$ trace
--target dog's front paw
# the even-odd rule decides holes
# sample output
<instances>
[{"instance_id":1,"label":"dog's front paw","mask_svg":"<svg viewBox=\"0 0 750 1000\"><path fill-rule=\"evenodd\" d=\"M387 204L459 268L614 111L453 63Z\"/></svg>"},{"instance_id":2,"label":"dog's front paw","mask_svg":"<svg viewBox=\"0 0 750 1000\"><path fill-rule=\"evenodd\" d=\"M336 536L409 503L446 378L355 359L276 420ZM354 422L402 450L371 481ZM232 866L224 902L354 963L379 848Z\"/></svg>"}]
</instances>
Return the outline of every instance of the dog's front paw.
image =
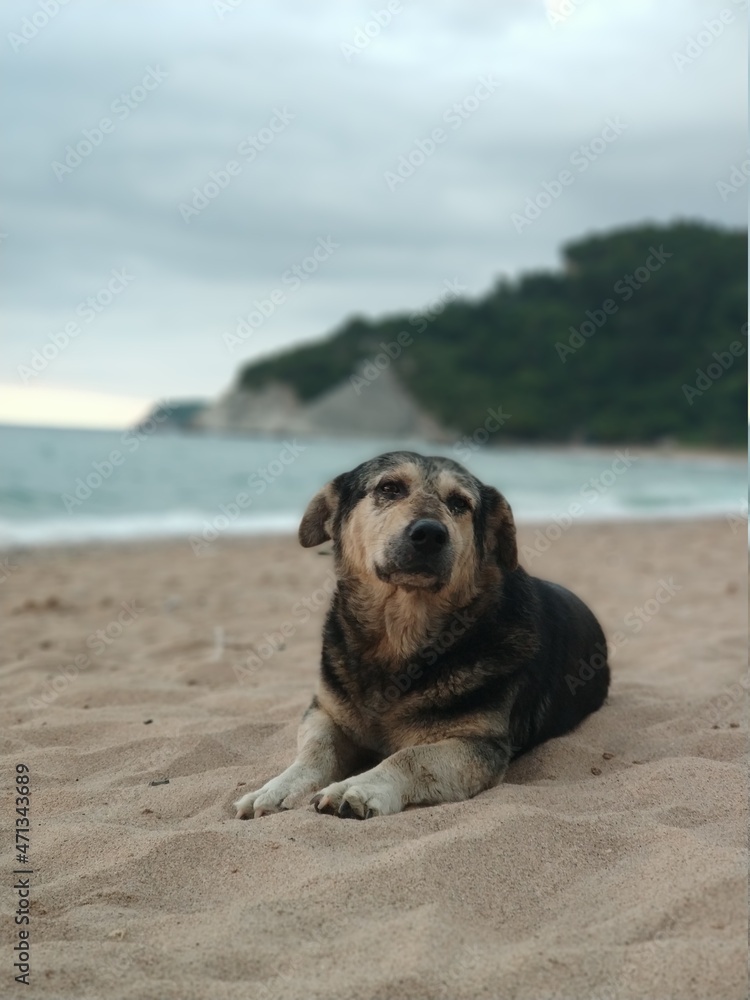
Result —
<instances>
[{"instance_id":1,"label":"dog's front paw","mask_svg":"<svg viewBox=\"0 0 750 1000\"><path fill-rule=\"evenodd\" d=\"M261 789L248 793L235 802L236 818L242 819L257 818L267 814L282 811L282 803L286 796L282 794L277 794L268 790L266 785Z\"/></svg>"},{"instance_id":2,"label":"dog's front paw","mask_svg":"<svg viewBox=\"0 0 750 1000\"><path fill-rule=\"evenodd\" d=\"M237 819L260 818L265 815L290 809L301 803L310 793L320 786L320 776L316 773L293 765L289 769L267 783L261 788L245 795L234 803Z\"/></svg>"},{"instance_id":3,"label":"dog's front paw","mask_svg":"<svg viewBox=\"0 0 750 1000\"><path fill-rule=\"evenodd\" d=\"M388 815L400 812L403 808L403 803L395 782L389 776L366 772L345 781L330 785L316 794L311 800L317 812L332 814L344 818L368 819L372 817Z\"/></svg>"}]
</instances>

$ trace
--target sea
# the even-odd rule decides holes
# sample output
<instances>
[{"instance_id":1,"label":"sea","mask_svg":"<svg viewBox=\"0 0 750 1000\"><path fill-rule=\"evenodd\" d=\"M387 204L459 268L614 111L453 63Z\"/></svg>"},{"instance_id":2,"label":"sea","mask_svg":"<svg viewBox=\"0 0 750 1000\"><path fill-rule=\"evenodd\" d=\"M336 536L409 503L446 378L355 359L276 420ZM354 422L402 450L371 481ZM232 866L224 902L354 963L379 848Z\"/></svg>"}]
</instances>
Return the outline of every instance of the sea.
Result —
<instances>
[{"instance_id":1,"label":"sea","mask_svg":"<svg viewBox=\"0 0 750 1000\"><path fill-rule=\"evenodd\" d=\"M452 457L505 494L519 523L557 524L564 527L578 521L725 517L731 522L747 514L747 475L744 463L729 456L679 456L611 447L594 449L486 446L479 435L441 446L418 441L354 440L317 440L268 437L240 438L167 434L145 424L138 432L0 427L0 548L7 549L47 544L184 537L188 541L214 541L218 536L293 533L310 497L330 478L385 450L409 450Z\"/></svg>"}]
</instances>

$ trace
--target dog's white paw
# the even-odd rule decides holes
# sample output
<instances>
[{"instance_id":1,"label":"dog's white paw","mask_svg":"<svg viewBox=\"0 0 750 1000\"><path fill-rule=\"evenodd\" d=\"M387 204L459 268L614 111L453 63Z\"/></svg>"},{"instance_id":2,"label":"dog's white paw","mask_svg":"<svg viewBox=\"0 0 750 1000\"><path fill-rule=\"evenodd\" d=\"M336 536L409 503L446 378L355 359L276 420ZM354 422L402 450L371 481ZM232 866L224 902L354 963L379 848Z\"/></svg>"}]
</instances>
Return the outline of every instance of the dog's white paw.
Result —
<instances>
[{"instance_id":1,"label":"dog's white paw","mask_svg":"<svg viewBox=\"0 0 750 1000\"><path fill-rule=\"evenodd\" d=\"M344 818L368 819L372 817L389 815L402 811L404 804L396 783L393 778L381 773L377 774L373 770L340 782L332 784L318 792L311 800L317 811L332 814Z\"/></svg>"},{"instance_id":2,"label":"dog's white paw","mask_svg":"<svg viewBox=\"0 0 750 1000\"><path fill-rule=\"evenodd\" d=\"M253 818L290 809L301 804L308 795L320 786L320 776L315 772L293 765L280 775L272 779L259 789L243 796L234 803L237 818L244 819Z\"/></svg>"}]
</instances>

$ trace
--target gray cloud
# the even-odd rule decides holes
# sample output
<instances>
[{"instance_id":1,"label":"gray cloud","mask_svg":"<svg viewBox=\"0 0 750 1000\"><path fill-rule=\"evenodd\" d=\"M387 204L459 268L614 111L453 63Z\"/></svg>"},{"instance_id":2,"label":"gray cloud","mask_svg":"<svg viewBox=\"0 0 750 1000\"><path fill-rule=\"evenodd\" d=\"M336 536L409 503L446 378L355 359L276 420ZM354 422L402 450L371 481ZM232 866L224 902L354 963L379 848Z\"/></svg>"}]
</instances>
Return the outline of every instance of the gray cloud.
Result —
<instances>
[{"instance_id":1,"label":"gray cloud","mask_svg":"<svg viewBox=\"0 0 750 1000\"><path fill-rule=\"evenodd\" d=\"M556 28L540 2L407 3L360 54L347 58L341 49L384 3L318 4L246 0L221 18L210 1L104 3L100 0L72 0L17 53L6 37L40 7L29 2L2 11L6 105L4 127L14 155L4 168L3 215L7 339L1 380L17 381L16 366L106 281L112 267L130 268L135 281L42 376L49 383L150 396L215 393L231 379L239 361L330 330L353 312L377 314L427 303L447 278L457 277L476 295L500 275L557 263L560 244L587 232L639 221L693 217L744 225L744 193L722 200L715 187L746 154L740 83L745 68L741 4L675 0L585 0ZM342 245L233 358L220 335L281 281L281 275L328 235ZM600 134L608 118L620 118L628 127L530 227L518 234L510 217L567 167L575 150ZM179 206L234 159L242 170L189 225L180 217ZM447 137L411 176L391 192L384 175L438 127ZM108 116L115 126L69 175L57 180L52 164ZM735 17L699 56L680 70L673 58L724 7ZM277 108L295 116L249 163L237 151L242 141L266 128ZM120 121L112 104L137 87L150 67L159 67L169 75ZM443 118L488 76L498 84L456 130Z\"/></svg>"}]
</instances>

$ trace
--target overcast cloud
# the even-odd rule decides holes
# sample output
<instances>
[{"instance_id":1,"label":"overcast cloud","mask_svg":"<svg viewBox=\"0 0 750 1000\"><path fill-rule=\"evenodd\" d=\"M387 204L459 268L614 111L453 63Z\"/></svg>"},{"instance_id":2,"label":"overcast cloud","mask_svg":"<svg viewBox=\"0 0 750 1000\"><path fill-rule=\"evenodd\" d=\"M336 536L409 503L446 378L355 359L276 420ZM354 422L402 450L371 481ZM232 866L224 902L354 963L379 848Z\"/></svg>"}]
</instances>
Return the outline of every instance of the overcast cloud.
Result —
<instances>
[{"instance_id":1,"label":"overcast cloud","mask_svg":"<svg viewBox=\"0 0 750 1000\"><path fill-rule=\"evenodd\" d=\"M498 276L559 264L559 246L588 232L636 222L699 218L736 226L746 224L745 190L722 198L716 184L745 159L745 4L727 0L633 0L418 2L395 3L391 21L356 55L351 51L382 2L155 0L70 0L44 23L40 2L5 4L2 10L5 150L2 190L4 346L0 382L20 386L18 368L68 322L78 322L81 333L31 381L37 384L142 397L212 396L228 385L240 363L291 343L322 336L355 312L375 315L424 305L439 294L445 279L457 279L473 295L484 293ZM274 313L232 354L221 336L276 289L284 294ZM574 178L530 226L512 219L566 168ZM185 204L232 160L239 168L208 206L184 220ZM394 181L401 160L437 128L445 135L410 177ZM320 239L330 248L297 286L283 275L310 255ZM65 155L103 120L112 124L78 165ZM579 146L589 146L606 128L604 148L584 170L570 162ZM77 305L100 292L99 310L87 321ZM23 40L24 17L44 26ZM118 292L105 290L119 272Z\"/></svg>"}]
</instances>

